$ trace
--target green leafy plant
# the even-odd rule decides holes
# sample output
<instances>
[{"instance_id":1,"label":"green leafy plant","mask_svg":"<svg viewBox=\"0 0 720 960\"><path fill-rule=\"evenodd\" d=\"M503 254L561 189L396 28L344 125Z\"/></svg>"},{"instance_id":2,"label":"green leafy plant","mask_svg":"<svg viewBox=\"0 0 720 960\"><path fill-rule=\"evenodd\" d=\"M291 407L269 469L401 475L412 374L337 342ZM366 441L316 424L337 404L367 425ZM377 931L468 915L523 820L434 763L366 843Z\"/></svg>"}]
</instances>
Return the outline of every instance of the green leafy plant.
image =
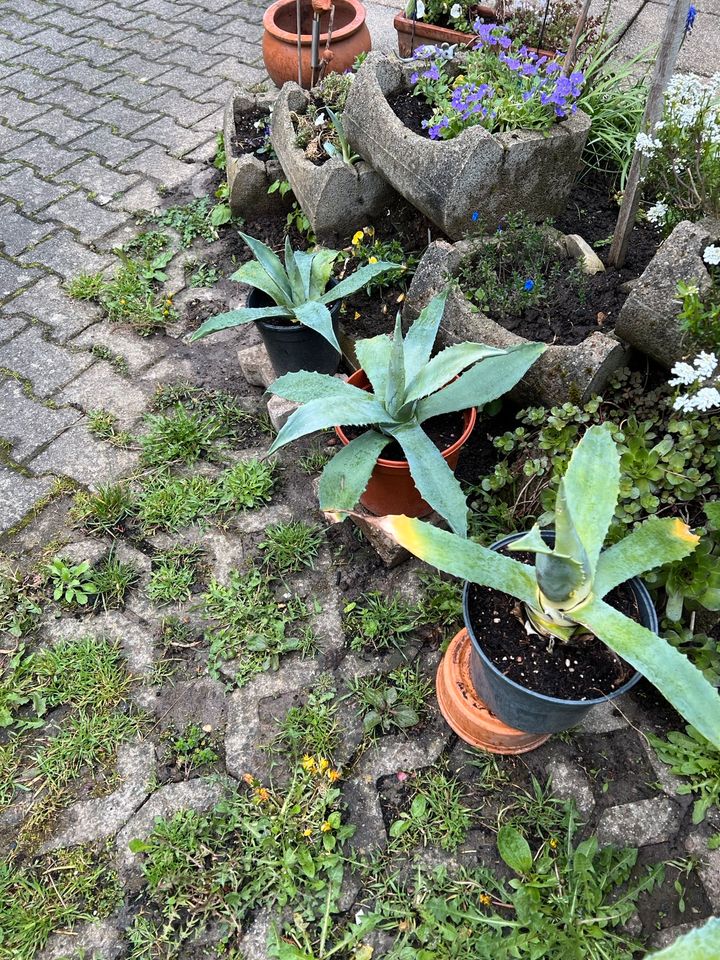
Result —
<instances>
[{"instance_id":1,"label":"green leafy plant","mask_svg":"<svg viewBox=\"0 0 720 960\"><path fill-rule=\"evenodd\" d=\"M0 557L0 635L5 634L18 639L32 633L42 612L42 608L36 586L31 583L30 578L25 576L18 570L4 564Z\"/></svg>"},{"instance_id":2,"label":"green leafy plant","mask_svg":"<svg viewBox=\"0 0 720 960\"><path fill-rule=\"evenodd\" d=\"M324 150L330 157L339 156L347 165L352 165L358 162L362 158L352 150L345 134L341 116L337 114L327 105L325 110L333 126L338 145L329 140L325 141L323 145Z\"/></svg>"},{"instance_id":3,"label":"green leafy plant","mask_svg":"<svg viewBox=\"0 0 720 960\"><path fill-rule=\"evenodd\" d=\"M273 302L272 306L254 308L244 307L209 318L191 335L190 340L196 340L223 329L262 319L285 318L294 323L300 323L318 332L339 351L339 347L328 306L354 293L383 271L392 268L393 264L380 262L363 267L333 286L328 287L334 263L339 255L338 251L320 248L311 253L293 250L286 236L284 265L274 252L260 241L241 233L241 237L250 248L256 259L244 264L230 278L264 292Z\"/></svg>"},{"instance_id":4,"label":"green leafy plant","mask_svg":"<svg viewBox=\"0 0 720 960\"><path fill-rule=\"evenodd\" d=\"M91 533L116 535L122 531L126 523L133 515L135 508L135 501L131 490L123 483L100 485L95 492L79 491L76 495L70 513L72 519L83 526Z\"/></svg>"},{"instance_id":5,"label":"green leafy plant","mask_svg":"<svg viewBox=\"0 0 720 960\"><path fill-rule=\"evenodd\" d=\"M714 746L693 727L688 726L685 733L674 731L669 733L665 741L651 734L649 738L660 759L669 766L673 774L684 778L686 782L678 786L677 791L680 795L697 794L693 809L693 823L697 824L703 821L709 809L715 806L720 807L720 750Z\"/></svg>"},{"instance_id":6,"label":"green leafy plant","mask_svg":"<svg viewBox=\"0 0 720 960\"><path fill-rule=\"evenodd\" d=\"M200 412L188 411L184 405L178 404L172 414L147 414L145 420L148 430L140 439L142 462L147 466L163 466L175 463L183 463L189 466L201 458L211 459L216 456L225 432L222 425L213 417L205 417Z\"/></svg>"},{"instance_id":7,"label":"green leafy plant","mask_svg":"<svg viewBox=\"0 0 720 960\"><path fill-rule=\"evenodd\" d=\"M220 758L216 751L217 745L217 738L211 730L207 730L197 724L188 724L183 731L176 735L170 730L163 738L168 741L170 755L175 765L182 770L185 776L195 769L217 762Z\"/></svg>"},{"instance_id":8,"label":"green leafy plant","mask_svg":"<svg viewBox=\"0 0 720 960\"><path fill-rule=\"evenodd\" d=\"M270 745L270 751L286 755L288 752L293 759L298 759L302 756L317 756L329 762L328 758L332 758L340 740L341 731L337 716L337 695L332 683L332 677L328 675L320 676L313 689L308 693L304 703L290 708L280 722L278 733Z\"/></svg>"},{"instance_id":9,"label":"green leafy plant","mask_svg":"<svg viewBox=\"0 0 720 960\"><path fill-rule=\"evenodd\" d=\"M346 604L343 613L343 625L351 650L358 652L368 649L380 651L393 647L400 648L407 634L413 630L418 622L418 612L415 606L409 603L399 596L386 596L378 591L372 591Z\"/></svg>"},{"instance_id":10,"label":"green leafy plant","mask_svg":"<svg viewBox=\"0 0 720 960\"><path fill-rule=\"evenodd\" d=\"M461 790L457 782L441 771L429 771L420 775L414 785L414 795L408 810L392 823L389 829L389 835L397 848L406 849L419 843L423 845L436 844L447 850L454 850L463 842L471 822L469 809L462 804Z\"/></svg>"},{"instance_id":11,"label":"green leafy plant","mask_svg":"<svg viewBox=\"0 0 720 960\"><path fill-rule=\"evenodd\" d=\"M122 561L116 556L114 548L106 558L92 571L93 582L97 590L95 601L95 607L101 606L105 609L122 606L127 591L136 581L138 577L138 569L131 563Z\"/></svg>"},{"instance_id":12,"label":"green leafy plant","mask_svg":"<svg viewBox=\"0 0 720 960\"><path fill-rule=\"evenodd\" d=\"M710 289L701 295L697 283L680 281L677 286L677 294L682 304L678 317L681 325L698 347L714 351L720 351L720 268L708 266L708 271L712 280Z\"/></svg>"},{"instance_id":13,"label":"green leafy plant","mask_svg":"<svg viewBox=\"0 0 720 960\"><path fill-rule=\"evenodd\" d=\"M201 238L209 242L217 240L218 236L217 226L212 221L213 208L209 197L205 196L194 200L182 205L174 205L163 211L159 211L146 215L144 220L176 230L180 237L180 242L183 247L189 247L196 238Z\"/></svg>"},{"instance_id":14,"label":"green leafy plant","mask_svg":"<svg viewBox=\"0 0 720 960\"><path fill-rule=\"evenodd\" d=\"M404 731L418 724L424 716L426 704L432 693L433 684L421 674L418 666L412 667L399 667L385 676L380 675L353 678L350 683L350 688L359 701L363 719L363 730L368 734L379 732L385 734L395 729Z\"/></svg>"},{"instance_id":15,"label":"green leafy plant","mask_svg":"<svg viewBox=\"0 0 720 960\"><path fill-rule=\"evenodd\" d=\"M214 267L206 263L200 263L195 269L190 278L190 287L212 287L220 278L220 272Z\"/></svg>"},{"instance_id":16,"label":"green leafy plant","mask_svg":"<svg viewBox=\"0 0 720 960\"><path fill-rule=\"evenodd\" d=\"M447 291L431 300L403 337L399 316L393 338L383 335L356 342L356 354L374 392L363 390L330 376L305 371L286 374L268 387L270 392L303 405L289 417L271 447L271 452L303 435L332 426L374 426L342 448L325 467L319 484L320 505L323 510L352 510L365 489L379 455L393 439L400 444L420 495L461 535L467 531L467 509L464 492L436 446L423 430L421 424L434 417L486 404L510 390L545 349L545 345L529 343L503 350L466 342L449 347L430 359L447 296Z\"/></svg>"},{"instance_id":17,"label":"green leafy plant","mask_svg":"<svg viewBox=\"0 0 720 960\"><path fill-rule=\"evenodd\" d=\"M67 564L61 557L57 557L44 566L44 572L53 589L53 599L70 605L77 604L82 606L87 605L89 597L99 593L88 560L74 565Z\"/></svg>"},{"instance_id":18,"label":"green leafy plant","mask_svg":"<svg viewBox=\"0 0 720 960\"><path fill-rule=\"evenodd\" d=\"M132 440L130 432L118 430L118 418L108 410L98 409L88 411L88 429L94 436L107 441L115 446L128 447Z\"/></svg>"},{"instance_id":19,"label":"green leafy plant","mask_svg":"<svg viewBox=\"0 0 720 960\"><path fill-rule=\"evenodd\" d=\"M430 525L403 517L381 518L374 522L418 557L445 571L518 598L534 631L552 641L566 641L575 634L590 631L653 683L678 711L716 746L720 746L720 697L698 669L666 641L603 601L609 591L649 568L686 557L693 551L699 539L678 519L650 518L608 549L601 552L616 506L620 487L620 456L607 427L591 426L577 447L559 484L555 512L555 547L545 542L538 526L512 544L512 549L537 554L534 568Z\"/></svg>"},{"instance_id":20,"label":"green leafy plant","mask_svg":"<svg viewBox=\"0 0 720 960\"><path fill-rule=\"evenodd\" d=\"M259 549L263 551L264 560L267 566L279 574L284 574L298 571L303 567L313 567L324 537L323 530L318 525L298 521L270 525L266 528L265 539L259 545Z\"/></svg>"},{"instance_id":21,"label":"green leafy plant","mask_svg":"<svg viewBox=\"0 0 720 960\"><path fill-rule=\"evenodd\" d=\"M153 559L153 567L147 589L147 597L154 602L163 604L186 601L191 597L191 588L195 582L197 569L202 553L202 547L179 545L157 554Z\"/></svg>"}]
</instances>

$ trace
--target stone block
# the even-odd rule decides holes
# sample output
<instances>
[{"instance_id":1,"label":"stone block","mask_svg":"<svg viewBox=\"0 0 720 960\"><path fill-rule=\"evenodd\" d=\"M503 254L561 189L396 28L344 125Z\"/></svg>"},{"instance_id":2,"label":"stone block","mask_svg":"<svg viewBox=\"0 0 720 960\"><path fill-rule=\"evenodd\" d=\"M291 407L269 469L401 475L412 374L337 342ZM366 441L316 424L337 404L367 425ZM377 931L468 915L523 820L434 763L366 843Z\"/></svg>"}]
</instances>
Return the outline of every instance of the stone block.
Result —
<instances>
[{"instance_id":1,"label":"stone block","mask_svg":"<svg viewBox=\"0 0 720 960\"><path fill-rule=\"evenodd\" d=\"M550 344L510 394L521 403L538 403L549 406L572 402L583 402L601 391L613 373L627 362L627 349L616 339L597 330L578 345ZM505 348L529 342L524 338L513 333L472 306L458 287L453 287L448 297L437 341L443 346L469 341ZM428 247L418 266L405 302L404 317L408 322L414 319L433 297L445 287L449 279L456 275L462 257L471 248L471 241L460 241L454 244L437 240Z\"/></svg>"},{"instance_id":2,"label":"stone block","mask_svg":"<svg viewBox=\"0 0 720 960\"><path fill-rule=\"evenodd\" d=\"M37 456L29 462L30 469L38 473L50 473L68 476L82 484L95 488L101 484L115 481L120 477L129 473L138 465L139 453L119 449L92 437L85 424L81 422L71 427L49 445Z\"/></svg>"},{"instance_id":3,"label":"stone block","mask_svg":"<svg viewBox=\"0 0 720 960\"><path fill-rule=\"evenodd\" d=\"M52 478L33 478L12 470L0 464L0 534L9 530L25 517L33 507L49 493L53 485Z\"/></svg>"},{"instance_id":4,"label":"stone block","mask_svg":"<svg viewBox=\"0 0 720 960\"><path fill-rule=\"evenodd\" d=\"M654 798L623 804L606 809L600 818L597 829L598 839L601 845L626 846L638 847L670 841L677 834L682 818L682 812L679 806L667 797Z\"/></svg>"},{"instance_id":5,"label":"stone block","mask_svg":"<svg viewBox=\"0 0 720 960\"><path fill-rule=\"evenodd\" d=\"M392 110L387 98L410 88L409 77L414 67L375 52L366 59L351 88L342 120L349 143L395 189L454 240L467 234L472 224L471 215L476 209L491 230L506 214L521 210L535 221L558 215L568 201L590 126L590 118L580 111L545 132L518 129L492 135L479 125L468 128L452 140L434 141L412 132ZM456 58L455 70L462 72L461 58Z\"/></svg>"},{"instance_id":6,"label":"stone block","mask_svg":"<svg viewBox=\"0 0 720 960\"><path fill-rule=\"evenodd\" d=\"M577 764L561 759L554 759L549 761L546 768L552 779L553 793L562 799L573 801L580 813L585 817L589 816L595 805L593 790L587 776Z\"/></svg>"},{"instance_id":7,"label":"stone block","mask_svg":"<svg viewBox=\"0 0 720 960\"><path fill-rule=\"evenodd\" d=\"M351 236L356 230L365 226L386 206L393 193L385 178L363 160L353 165L348 164L338 157L332 157L319 166L312 163L295 143L296 134L291 114L305 112L310 95L294 83L288 82L282 88L272 114L272 143L286 177L290 183L296 198L311 224L313 230L322 242L335 243ZM373 157L374 144L367 142L365 148L356 150L362 157Z\"/></svg>"},{"instance_id":8,"label":"stone block","mask_svg":"<svg viewBox=\"0 0 720 960\"><path fill-rule=\"evenodd\" d=\"M0 386L0 417L3 438L12 444L11 455L18 463L28 458L54 439L79 419L80 414L73 410L48 408L28 397L21 384L16 381L8 380Z\"/></svg>"},{"instance_id":9,"label":"stone block","mask_svg":"<svg viewBox=\"0 0 720 960\"><path fill-rule=\"evenodd\" d=\"M594 275L598 273L605 272L605 266L600 258L588 243L580 235L567 235L564 237L565 247L569 256L573 259L577 261L583 273L590 275Z\"/></svg>"},{"instance_id":10,"label":"stone block","mask_svg":"<svg viewBox=\"0 0 720 960\"><path fill-rule=\"evenodd\" d=\"M57 398L59 402L76 406L85 412L99 408L109 411L117 417L121 428L125 429L130 427L142 416L150 402L150 391L142 389L118 374L108 362L102 360L85 371L63 388Z\"/></svg>"},{"instance_id":11,"label":"stone block","mask_svg":"<svg viewBox=\"0 0 720 960\"><path fill-rule=\"evenodd\" d=\"M283 179L283 171L277 160L273 158L263 161L253 154L241 154L236 151L236 125L242 114L256 107L271 107L272 98L265 96L251 97L237 89L228 100L224 113L223 128L226 157L226 172L229 190L229 202L234 216L256 215L275 211L284 204L278 191L268 195L268 190L273 181Z\"/></svg>"},{"instance_id":12,"label":"stone block","mask_svg":"<svg viewBox=\"0 0 720 960\"><path fill-rule=\"evenodd\" d=\"M289 418L295 411L299 409L299 404L290 401L278 396L271 396L268 402L267 407L268 415L275 430L278 431L283 427Z\"/></svg>"},{"instance_id":13,"label":"stone block","mask_svg":"<svg viewBox=\"0 0 720 960\"><path fill-rule=\"evenodd\" d=\"M720 239L720 220L705 220L698 223L682 221L662 244L631 291L621 310L615 329L617 335L667 368L693 351L693 344L677 318L682 304L677 295L677 284L681 281L697 284L701 296L710 290L712 282L703 258L704 247Z\"/></svg>"},{"instance_id":14,"label":"stone block","mask_svg":"<svg viewBox=\"0 0 720 960\"><path fill-rule=\"evenodd\" d=\"M238 352L238 359L242 373L249 385L258 386L266 388L277 378L264 344L260 343L249 347L242 348Z\"/></svg>"},{"instance_id":15,"label":"stone block","mask_svg":"<svg viewBox=\"0 0 720 960\"><path fill-rule=\"evenodd\" d=\"M40 397L48 397L89 365L91 361L87 355L71 352L53 343L43 340L40 329L31 325L12 340L0 347L0 367L8 368L31 382L34 393Z\"/></svg>"}]
</instances>

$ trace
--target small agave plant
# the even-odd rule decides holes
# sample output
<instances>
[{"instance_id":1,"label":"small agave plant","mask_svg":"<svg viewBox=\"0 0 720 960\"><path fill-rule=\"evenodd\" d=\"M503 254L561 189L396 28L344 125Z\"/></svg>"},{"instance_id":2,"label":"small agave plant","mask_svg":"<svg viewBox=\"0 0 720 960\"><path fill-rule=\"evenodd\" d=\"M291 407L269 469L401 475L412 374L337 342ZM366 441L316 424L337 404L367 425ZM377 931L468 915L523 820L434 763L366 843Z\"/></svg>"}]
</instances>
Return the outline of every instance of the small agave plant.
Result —
<instances>
[{"instance_id":1,"label":"small agave plant","mask_svg":"<svg viewBox=\"0 0 720 960\"><path fill-rule=\"evenodd\" d=\"M545 344L526 343L509 349L498 349L475 343L461 343L449 347L430 358L447 297L446 290L428 304L403 337L399 315L393 337L382 335L356 342L356 356L372 387L372 393L326 375L302 371L287 374L270 385L269 392L304 405L290 416L271 447L270 453L303 435L335 426L368 426L367 430L342 448L324 468L319 487L320 505L323 510L351 510L365 490L379 455L390 442L396 439L404 453L414 482L423 499L447 521L455 532L464 536L467 531L467 504L462 489L438 449L421 427L429 418L481 406L501 396L515 385L545 349Z\"/></svg>"},{"instance_id":2,"label":"small agave plant","mask_svg":"<svg viewBox=\"0 0 720 960\"><path fill-rule=\"evenodd\" d=\"M652 682L683 717L714 745L720 748L720 696L698 668L671 644L604 601L610 590L654 567L681 560L693 552L699 540L680 519L650 517L619 542L601 551L618 502L620 478L620 456L607 426L592 426L575 449L566 473L559 485L555 514L555 546L545 543L537 526L507 548L537 555L534 567L427 524L401 516L381 518L375 522L406 549L438 569L520 599L532 628L551 642L565 642L576 635L592 633Z\"/></svg>"},{"instance_id":3,"label":"small agave plant","mask_svg":"<svg viewBox=\"0 0 720 960\"><path fill-rule=\"evenodd\" d=\"M328 288L334 264L341 252L318 247L314 252L293 251L289 240L286 236L284 262L265 244L241 232L240 235L257 258L244 264L229 278L262 291L274 302L270 306L252 308L244 307L210 317L188 339L194 341L221 330L258 320L284 318L305 325L320 334L340 352L340 347L335 334L329 306L356 292L380 274L389 270L397 270L397 264L383 261L365 265L333 286Z\"/></svg>"}]
</instances>

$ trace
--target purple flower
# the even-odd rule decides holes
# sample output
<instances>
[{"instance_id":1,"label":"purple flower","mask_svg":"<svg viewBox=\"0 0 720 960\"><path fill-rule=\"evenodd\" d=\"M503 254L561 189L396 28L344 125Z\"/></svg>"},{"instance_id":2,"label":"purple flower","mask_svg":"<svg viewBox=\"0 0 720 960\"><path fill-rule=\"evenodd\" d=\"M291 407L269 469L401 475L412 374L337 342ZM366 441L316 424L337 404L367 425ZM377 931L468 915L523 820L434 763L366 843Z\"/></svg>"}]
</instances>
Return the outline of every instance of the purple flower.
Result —
<instances>
[{"instance_id":1,"label":"purple flower","mask_svg":"<svg viewBox=\"0 0 720 960\"><path fill-rule=\"evenodd\" d=\"M474 211L471 216L471 218L473 222L477 222L479 218L479 213L478 211Z\"/></svg>"},{"instance_id":2,"label":"purple flower","mask_svg":"<svg viewBox=\"0 0 720 960\"><path fill-rule=\"evenodd\" d=\"M411 75L410 79L410 83L413 85L417 84L419 79L419 75L416 71Z\"/></svg>"},{"instance_id":3,"label":"purple flower","mask_svg":"<svg viewBox=\"0 0 720 960\"><path fill-rule=\"evenodd\" d=\"M509 69L515 72L521 69L523 66L518 58L512 57L504 53L499 53L499 60L507 65Z\"/></svg>"},{"instance_id":4,"label":"purple flower","mask_svg":"<svg viewBox=\"0 0 720 960\"><path fill-rule=\"evenodd\" d=\"M500 37L499 36L498 41L499 45L504 49L508 49L512 45L512 41L510 37L504 35Z\"/></svg>"},{"instance_id":5,"label":"purple flower","mask_svg":"<svg viewBox=\"0 0 720 960\"><path fill-rule=\"evenodd\" d=\"M546 65L545 71L547 75L551 75L561 70L560 64L556 61L551 61Z\"/></svg>"},{"instance_id":6,"label":"purple flower","mask_svg":"<svg viewBox=\"0 0 720 960\"><path fill-rule=\"evenodd\" d=\"M692 3L688 10L683 38L684 39L692 32L695 22L697 14L696 7Z\"/></svg>"},{"instance_id":7,"label":"purple flower","mask_svg":"<svg viewBox=\"0 0 720 960\"><path fill-rule=\"evenodd\" d=\"M422 75L424 79L433 80L439 80L440 76L439 70L437 64L433 63Z\"/></svg>"},{"instance_id":8,"label":"purple flower","mask_svg":"<svg viewBox=\"0 0 720 960\"><path fill-rule=\"evenodd\" d=\"M532 279L527 279L524 284L524 290L529 292L533 290L534 289L535 283Z\"/></svg>"}]
</instances>

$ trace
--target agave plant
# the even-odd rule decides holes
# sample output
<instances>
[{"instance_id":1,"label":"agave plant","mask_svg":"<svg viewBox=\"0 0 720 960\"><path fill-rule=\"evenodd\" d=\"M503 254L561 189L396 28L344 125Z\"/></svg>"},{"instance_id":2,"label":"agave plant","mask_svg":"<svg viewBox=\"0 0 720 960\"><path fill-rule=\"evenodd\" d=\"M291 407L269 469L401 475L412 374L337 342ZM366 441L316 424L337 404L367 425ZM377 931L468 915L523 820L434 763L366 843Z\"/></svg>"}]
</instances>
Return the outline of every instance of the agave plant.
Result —
<instances>
[{"instance_id":1,"label":"agave plant","mask_svg":"<svg viewBox=\"0 0 720 960\"><path fill-rule=\"evenodd\" d=\"M324 468L319 487L320 505L323 510L348 510L354 507L367 486L376 461L388 443L395 440L401 445L416 487L424 500L449 522L453 530L464 536L467 530L467 507L462 489L438 449L421 427L429 418L482 405L501 396L515 384L545 349L545 344L526 343L509 349L498 349L475 343L459 343L430 358L447 296L446 290L427 305L403 338L399 315L393 337L382 335L356 342L356 356L372 387L372 393L326 375L302 371L283 375L268 388L271 393L304 405L292 414L274 441L270 452L304 435L333 426L367 426L372 427L343 447Z\"/></svg>"},{"instance_id":2,"label":"agave plant","mask_svg":"<svg viewBox=\"0 0 720 960\"><path fill-rule=\"evenodd\" d=\"M512 596L522 602L532 629L554 641L565 642L575 634L592 633L652 682L675 708L710 741L720 748L720 695L691 661L665 640L608 604L603 599L612 589L653 567L680 560L692 553L699 540L680 519L650 517L619 542L601 552L617 503L620 479L620 455L606 426L591 426L575 450L559 487L555 515L555 546L545 543L538 526L507 548L537 554L534 567L424 523L404 517L385 517L374 522L410 551L441 570Z\"/></svg>"},{"instance_id":3,"label":"agave plant","mask_svg":"<svg viewBox=\"0 0 720 960\"><path fill-rule=\"evenodd\" d=\"M328 287L334 263L341 252L320 247L313 252L293 251L288 237L285 238L285 263L265 244L241 232L240 235L257 258L244 264L229 278L263 291L273 302L272 306L253 308L244 307L209 318L190 336L190 340L197 340L220 330L262 319L285 318L313 329L320 334L339 351L340 347L334 331L329 305L352 294L383 272L397 268L397 264L381 261L361 267L332 287Z\"/></svg>"}]
</instances>

